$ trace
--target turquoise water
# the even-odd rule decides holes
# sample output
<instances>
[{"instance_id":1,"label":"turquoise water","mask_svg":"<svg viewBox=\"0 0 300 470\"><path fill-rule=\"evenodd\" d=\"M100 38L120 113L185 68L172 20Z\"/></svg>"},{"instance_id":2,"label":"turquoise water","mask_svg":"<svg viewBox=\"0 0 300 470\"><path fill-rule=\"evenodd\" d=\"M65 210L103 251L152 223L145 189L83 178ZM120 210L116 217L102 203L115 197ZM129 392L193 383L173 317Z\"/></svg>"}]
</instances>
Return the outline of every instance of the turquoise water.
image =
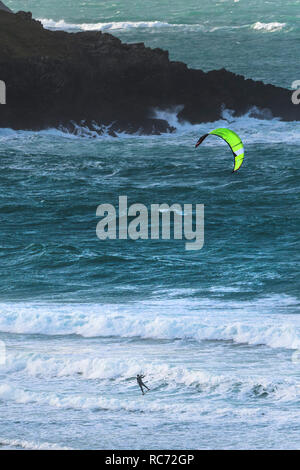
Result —
<instances>
[{"instance_id":1,"label":"turquoise water","mask_svg":"<svg viewBox=\"0 0 300 470\"><path fill-rule=\"evenodd\" d=\"M0 295L0 340L6 344L6 362L0 365L0 446L8 448L258 448L299 448L300 323L299 310L299 122L260 121L246 116L235 120L225 111L231 127L243 138L247 154L242 169L232 176L232 159L225 144L211 140L195 151L194 144L200 135L215 127L228 126L228 120L194 126L177 123L175 112L165 116L178 129L174 134L149 137L119 135L118 140L107 136L97 138L75 137L53 130L36 133L0 129L1 190L0 194L1 246ZM142 10L132 2L23 2L48 28L72 30L101 29L117 35L127 41L144 41L147 45L169 49L171 58L205 70L223 67L256 79L289 87L297 78L296 61L298 46L299 2L251 2L251 6L241 0L218 2L175 2L165 7L159 2L148 2ZM185 251L184 240L101 241L96 236L96 207L102 203L117 205L119 195L127 195L129 203L205 204L205 244L201 251ZM134 376L143 371L152 391L142 397ZM19 2L7 1L9 7L19 9Z\"/></svg>"},{"instance_id":2,"label":"turquoise water","mask_svg":"<svg viewBox=\"0 0 300 470\"><path fill-rule=\"evenodd\" d=\"M175 0L171 3L154 0L150 0L141 4L132 0L102 1L89 0L76 2L69 0L62 2L58 0L31 0L23 1L7 0L6 4L15 11L23 9L32 11L34 17L42 20L45 25L60 29L71 30L100 29L115 34L126 42L142 42L151 47L160 47L169 51L171 60L180 60L192 67L208 70L225 68L253 79L260 80L289 88L298 75L299 41L299 0L273 1L254 0L250 2L229 0L218 1L204 0Z\"/></svg>"}]
</instances>

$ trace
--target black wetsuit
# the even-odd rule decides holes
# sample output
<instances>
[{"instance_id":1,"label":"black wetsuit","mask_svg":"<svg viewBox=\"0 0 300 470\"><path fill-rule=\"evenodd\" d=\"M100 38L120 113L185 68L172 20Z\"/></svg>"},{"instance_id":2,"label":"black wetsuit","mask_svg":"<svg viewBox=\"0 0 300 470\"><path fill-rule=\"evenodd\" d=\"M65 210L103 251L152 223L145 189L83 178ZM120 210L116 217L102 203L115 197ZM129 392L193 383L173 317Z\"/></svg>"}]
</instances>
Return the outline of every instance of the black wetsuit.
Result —
<instances>
[{"instance_id":1,"label":"black wetsuit","mask_svg":"<svg viewBox=\"0 0 300 470\"><path fill-rule=\"evenodd\" d=\"M141 389L143 395L144 393L143 387L144 387L148 390L151 390L143 383L142 379L146 376L142 375L139 375L138 373L137 378L137 382Z\"/></svg>"}]
</instances>

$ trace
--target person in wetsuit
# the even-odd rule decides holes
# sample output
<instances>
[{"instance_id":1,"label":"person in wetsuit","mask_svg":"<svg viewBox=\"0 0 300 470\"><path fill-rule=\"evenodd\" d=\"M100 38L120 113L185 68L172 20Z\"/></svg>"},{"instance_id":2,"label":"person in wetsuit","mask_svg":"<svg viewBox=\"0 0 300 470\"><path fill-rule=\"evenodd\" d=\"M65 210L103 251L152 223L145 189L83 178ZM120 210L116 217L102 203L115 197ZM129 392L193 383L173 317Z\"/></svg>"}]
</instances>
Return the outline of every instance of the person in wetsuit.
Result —
<instances>
[{"instance_id":1,"label":"person in wetsuit","mask_svg":"<svg viewBox=\"0 0 300 470\"><path fill-rule=\"evenodd\" d=\"M144 387L148 390L150 390L144 383L142 380L145 376L140 374L137 374L137 377L136 377L138 385L140 386L142 393L144 396L144 392L143 387Z\"/></svg>"}]
</instances>

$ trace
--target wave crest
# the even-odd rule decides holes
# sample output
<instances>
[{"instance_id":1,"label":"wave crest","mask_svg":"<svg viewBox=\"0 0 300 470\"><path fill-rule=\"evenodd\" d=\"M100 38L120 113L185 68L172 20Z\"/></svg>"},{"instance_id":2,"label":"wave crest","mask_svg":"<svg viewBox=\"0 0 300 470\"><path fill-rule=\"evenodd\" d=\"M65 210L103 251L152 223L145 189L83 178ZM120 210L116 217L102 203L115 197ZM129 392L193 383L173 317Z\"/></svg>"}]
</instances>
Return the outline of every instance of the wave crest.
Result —
<instances>
[{"instance_id":1,"label":"wave crest","mask_svg":"<svg viewBox=\"0 0 300 470\"><path fill-rule=\"evenodd\" d=\"M286 27L286 23L275 22L267 23L257 22L251 27L255 30L269 32L276 32L280 31L284 28Z\"/></svg>"},{"instance_id":2,"label":"wave crest","mask_svg":"<svg viewBox=\"0 0 300 470\"><path fill-rule=\"evenodd\" d=\"M0 331L5 332L26 334L65 335L75 334L84 337L96 337L145 338L174 340L178 339L199 341L210 340L232 341L238 343L254 345L266 345L273 348L300 349L300 339L299 326L295 315L292 323L283 322L274 326L274 315L270 318L270 312L284 310L291 307L294 312L298 307L297 299L286 296L272 296L272 297L251 302L227 303L215 300L189 301L185 299L176 299L162 302L154 301L149 305L144 301L131 306L97 305L58 305L46 306L30 304L18 306L18 304L0 304ZM257 321L257 312L265 311L266 318ZM235 321L238 315L239 321Z\"/></svg>"}]
</instances>

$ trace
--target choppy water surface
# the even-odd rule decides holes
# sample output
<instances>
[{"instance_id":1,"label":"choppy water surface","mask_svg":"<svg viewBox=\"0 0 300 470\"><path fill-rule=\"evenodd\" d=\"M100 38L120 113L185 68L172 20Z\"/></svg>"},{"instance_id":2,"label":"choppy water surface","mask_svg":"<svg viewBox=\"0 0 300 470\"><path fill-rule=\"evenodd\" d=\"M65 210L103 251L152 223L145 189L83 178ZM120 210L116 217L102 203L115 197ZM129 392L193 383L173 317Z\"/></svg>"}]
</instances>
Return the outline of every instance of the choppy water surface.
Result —
<instances>
[{"instance_id":1,"label":"choppy water surface","mask_svg":"<svg viewBox=\"0 0 300 470\"><path fill-rule=\"evenodd\" d=\"M0 446L7 448L299 448L300 323L299 316L299 123L283 123L278 120L260 121L246 116L239 119L230 118L232 128L242 136L246 149L246 160L239 173L231 175L232 161L226 145L216 139L195 150L194 144L199 136L214 127L229 125L227 120L196 126L177 123L175 114L168 114L167 119L178 126L175 134L156 137L124 136L93 139L68 136L53 130L37 133L0 129L0 156L1 178L0 207L1 232L0 243L0 340L6 344L6 363L0 365ZM295 79L292 58L283 51L286 43L292 56L297 28L296 2L271 2L255 1L246 7L244 2L204 2L200 10L197 2L175 2L170 10L155 2L142 12L131 2L75 2L29 2L25 5L49 27L68 29L105 29L129 41L144 41L148 44L170 49L170 56L206 70L223 66L251 77L287 86ZM118 195L127 195L129 203L205 203L205 244L201 251L185 251L184 240L99 241L96 236L96 207L102 203L118 204ZM134 378L139 371L144 373L151 392L142 397ZM216 46L218 41L232 44L234 56ZM281 44L266 63L270 42ZM9 6L18 10L17 2L6 1ZM187 48L193 41L203 47Z\"/></svg>"}]
</instances>

